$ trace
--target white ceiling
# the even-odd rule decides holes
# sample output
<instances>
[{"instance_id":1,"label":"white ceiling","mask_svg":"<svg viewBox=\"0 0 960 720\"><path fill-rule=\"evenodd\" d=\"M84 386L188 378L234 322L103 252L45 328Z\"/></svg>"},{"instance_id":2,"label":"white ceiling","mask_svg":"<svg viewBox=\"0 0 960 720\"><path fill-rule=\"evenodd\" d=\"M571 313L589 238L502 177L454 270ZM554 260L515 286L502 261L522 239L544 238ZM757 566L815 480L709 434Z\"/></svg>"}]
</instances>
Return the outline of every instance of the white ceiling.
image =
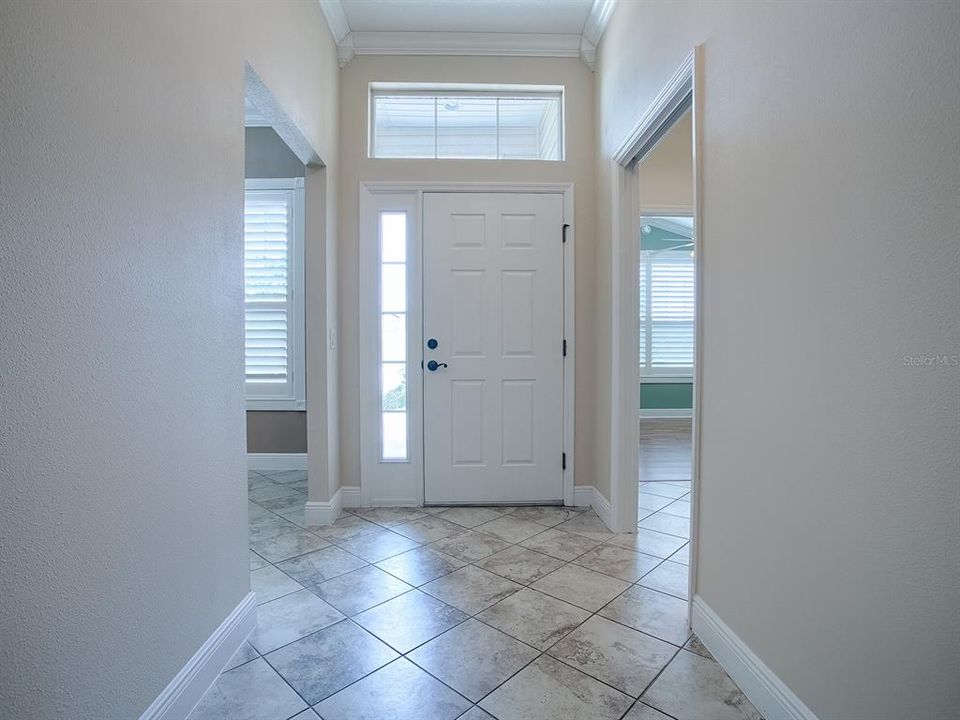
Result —
<instances>
[{"instance_id":1,"label":"white ceiling","mask_svg":"<svg viewBox=\"0 0 960 720\"><path fill-rule=\"evenodd\" d=\"M617 0L318 0L337 43L341 65L345 64L356 54L496 55L519 56L580 57L592 68L596 54L596 47Z\"/></svg>"},{"instance_id":2,"label":"white ceiling","mask_svg":"<svg viewBox=\"0 0 960 720\"><path fill-rule=\"evenodd\" d=\"M340 0L343 10L351 30L357 32L388 32L405 31L510 33L573 34L581 33L594 0Z\"/></svg>"}]
</instances>

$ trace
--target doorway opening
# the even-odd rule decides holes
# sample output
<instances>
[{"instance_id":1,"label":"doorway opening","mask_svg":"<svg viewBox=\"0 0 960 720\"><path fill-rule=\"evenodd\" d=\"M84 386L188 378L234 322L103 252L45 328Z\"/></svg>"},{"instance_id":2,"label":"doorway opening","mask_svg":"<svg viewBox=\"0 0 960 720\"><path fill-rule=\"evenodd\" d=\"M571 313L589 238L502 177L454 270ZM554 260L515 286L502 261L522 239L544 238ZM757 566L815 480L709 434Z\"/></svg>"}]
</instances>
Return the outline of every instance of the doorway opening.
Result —
<instances>
[{"instance_id":1,"label":"doorway opening","mask_svg":"<svg viewBox=\"0 0 960 720\"><path fill-rule=\"evenodd\" d=\"M686 598L689 552L693 438L692 434L693 388L695 369L695 334L696 246L693 213L694 182L693 177L692 113L688 108L665 130L658 142L640 159L636 170L638 191L639 376L640 380L638 465L637 528L662 544L684 542L665 562L660 574L674 578L669 590Z\"/></svg>"},{"instance_id":2,"label":"doorway opening","mask_svg":"<svg viewBox=\"0 0 960 720\"><path fill-rule=\"evenodd\" d=\"M698 142L701 111L695 96L702 73L702 49L698 48L687 57L640 118L615 155L612 169L615 239L612 274L614 316L611 421L611 499L617 531L634 534L633 549L657 559L660 564L643 580L655 590L689 602L695 593L698 468L701 307L700 279L703 260L700 226L700 179Z\"/></svg>"},{"instance_id":3,"label":"doorway opening","mask_svg":"<svg viewBox=\"0 0 960 720\"><path fill-rule=\"evenodd\" d=\"M639 321L637 331L639 351L638 474L636 501L636 531L640 540L638 550L656 551L662 562L644 581L654 589L685 600L690 598L689 587L694 381L696 366L696 232L694 226L694 172L692 114L689 106L681 105L655 142L637 162L636 230Z\"/></svg>"},{"instance_id":4,"label":"doorway opening","mask_svg":"<svg viewBox=\"0 0 960 720\"><path fill-rule=\"evenodd\" d=\"M669 590L686 598L690 529L690 498L692 475L692 421L695 320L695 253L692 215L649 214L643 210L639 222L639 360L640 392L638 461L637 528L648 532L651 543L684 543L666 559L661 573L675 579ZM672 159L681 175L691 165L690 144L682 143ZM643 209L645 189L649 183L664 180L652 176L644 161L640 168L640 202ZM648 159L657 160L658 151L672 149L668 142L678 130L684 140L683 125L677 125Z\"/></svg>"}]
</instances>

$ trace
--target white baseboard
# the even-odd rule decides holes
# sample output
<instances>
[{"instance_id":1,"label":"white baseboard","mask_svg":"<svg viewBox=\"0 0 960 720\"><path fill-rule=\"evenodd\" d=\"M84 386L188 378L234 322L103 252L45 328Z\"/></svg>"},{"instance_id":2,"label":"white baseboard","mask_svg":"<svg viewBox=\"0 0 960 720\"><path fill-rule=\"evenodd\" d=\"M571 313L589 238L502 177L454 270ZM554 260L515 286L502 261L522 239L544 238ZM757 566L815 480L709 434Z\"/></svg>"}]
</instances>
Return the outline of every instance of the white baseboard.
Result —
<instances>
[{"instance_id":1,"label":"white baseboard","mask_svg":"<svg viewBox=\"0 0 960 720\"><path fill-rule=\"evenodd\" d=\"M640 408L640 419L692 418L692 409L688 408Z\"/></svg>"},{"instance_id":2,"label":"white baseboard","mask_svg":"<svg viewBox=\"0 0 960 720\"><path fill-rule=\"evenodd\" d=\"M261 470L265 471L272 470L307 470L307 453L247 453L247 460L248 469L256 471Z\"/></svg>"},{"instance_id":3,"label":"white baseboard","mask_svg":"<svg viewBox=\"0 0 960 720\"><path fill-rule=\"evenodd\" d=\"M141 716L139 720L185 720L256 625L257 618L254 592L249 592L238 605L209 637Z\"/></svg>"},{"instance_id":4,"label":"white baseboard","mask_svg":"<svg viewBox=\"0 0 960 720\"><path fill-rule=\"evenodd\" d=\"M357 508L361 506L360 486L342 486L340 490L342 498L342 507L349 508Z\"/></svg>"},{"instance_id":5,"label":"white baseboard","mask_svg":"<svg viewBox=\"0 0 960 720\"><path fill-rule=\"evenodd\" d=\"M307 501L305 508L305 521L308 525L318 525L325 526L330 525L340 516L343 506L343 488L339 488L334 494L329 501Z\"/></svg>"},{"instance_id":6,"label":"white baseboard","mask_svg":"<svg viewBox=\"0 0 960 720\"><path fill-rule=\"evenodd\" d=\"M615 528L616 526L613 520L612 506L608 500L594 487L594 496L591 505L599 517L608 528Z\"/></svg>"},{"instance_id":7,"label":"white baseboard","mask_svg":"<svg viewBox=\"0 0 960 720\"><path fill-rule=\"evenodd\" d=\"M818 720L814 713L806 706L720 618L703 600L699 595L695 595L692 602L692 627L696 634L747 697L767 720Z\"/></svg>"},{"instance_id":8,"label":"white baseboard","mask_svg":"<svg viewBox=\"0 0 960 720\"><path fill-rule=\"evenodd\" d=\"M574 486L574 506L581 507L587 507L591 505L593 501L593 497L595 490L593 486L581 486Z\"/></svg>"},{"instance_id":9,"label":"white baseboard","mask_svg":"<svg viewBox=\"0 0 960 720\"><path fill-rule=\"evenodd\" d=\"M574 506L582 507L587 506L592 507L600 518L608 528L613 528L612 515L612 508L609 501L593 486L574 486Z\"/></svg>"},{"instance_id":10,"label":"white baseboard","mask_svg":"<svg viewBox=\"0 0 960 720\"><path fill-rule=\"evenodd\" d=\"M413 498L370 498L370 507L421 507L423 504L419 499ZM361 507L362 503L358 502L357 507Z\"/></svg>"}]
</instances>

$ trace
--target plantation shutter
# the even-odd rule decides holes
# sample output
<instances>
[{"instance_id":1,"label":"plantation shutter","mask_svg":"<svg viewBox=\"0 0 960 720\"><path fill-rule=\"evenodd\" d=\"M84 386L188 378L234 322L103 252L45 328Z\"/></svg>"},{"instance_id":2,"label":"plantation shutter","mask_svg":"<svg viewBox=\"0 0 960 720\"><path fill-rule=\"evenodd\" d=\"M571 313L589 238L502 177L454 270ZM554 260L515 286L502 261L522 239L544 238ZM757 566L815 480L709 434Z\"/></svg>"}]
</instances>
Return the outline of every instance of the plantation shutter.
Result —
<instances>
[{"instance_id":1,"label":"plantation shutter","mask_svg":"<svg viewBox=\"0 0 960 720\"><path fill-rule=\"evenodd\" d=\"M641 276L640 280L641 306L641 367L651 374L692 373L694 349L694 260L688 250L676 251L647 251L641 253Z\"/></svg>"},{"instance_id":2,"label":"plantation shutter","mask_svg":"<svg viewBox=\"0 0 960 720\"><path fill-rule=\"evenodd\" d=\"M293 316L290 263L292 244L293 214L293 190L247 190L245 194L244 224L245 292L245 373L248 396L288 396L292 394L290 324Z\"/></svg>"}]
</instances>

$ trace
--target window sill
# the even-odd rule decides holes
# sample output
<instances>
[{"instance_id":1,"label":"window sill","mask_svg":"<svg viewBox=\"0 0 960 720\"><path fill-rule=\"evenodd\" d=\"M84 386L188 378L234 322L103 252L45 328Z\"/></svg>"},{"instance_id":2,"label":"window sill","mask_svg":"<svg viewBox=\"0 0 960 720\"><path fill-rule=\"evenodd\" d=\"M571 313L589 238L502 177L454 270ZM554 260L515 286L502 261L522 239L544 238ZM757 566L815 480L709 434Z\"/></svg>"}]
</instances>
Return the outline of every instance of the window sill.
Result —
<instances>
[{"instance_id":1,"label":"window sill","mask_svg":"<svg viewBox=\"0 0 960 720\"><path fill-rule=\"evenodd\" d=\"M689 374L687 375L663 375L641 376L640 380L641 384L691 384L693 381L693 376Z\"/></svg>"},{"instance_id":2,"label":"window sill","mask_svg":"<svg viewBox=\"0 0 960 720\"><path fill-rule=\"evenodd\" d=\"M305 401L301 400L283 399L256 399L248 398L246 401L246 411L297 411L301 412L306 410Z\"/></svg>"}]
</instances>

